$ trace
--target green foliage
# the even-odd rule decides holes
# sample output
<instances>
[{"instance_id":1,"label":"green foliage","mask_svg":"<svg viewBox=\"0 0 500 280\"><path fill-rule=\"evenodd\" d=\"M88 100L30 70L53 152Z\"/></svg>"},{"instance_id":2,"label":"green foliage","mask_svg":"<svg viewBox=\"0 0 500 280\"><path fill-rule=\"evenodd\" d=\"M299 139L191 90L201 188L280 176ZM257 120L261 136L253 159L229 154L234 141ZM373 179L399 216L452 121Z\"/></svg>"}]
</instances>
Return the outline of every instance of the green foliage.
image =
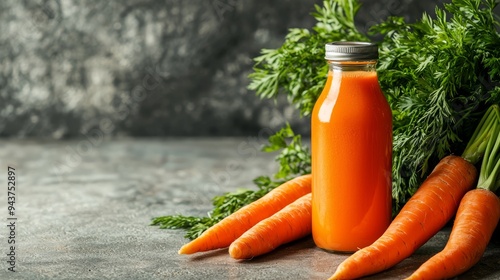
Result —
<instances>
[{"instance_id":1,"label":"green foliage","mask_svg":"<svg viewBox=\"0 0 500 280\"><path fill-rule=\"evenodd\" d=\"M500 102L498 94L500 78L499 72L500 38L496 28L500 26L493 12L495 1L465 0L455 0L441 8L436 8L436 19L424 14L421 20L411 24L405 23L402 18L392 17L383 23L370 29L375 34L384 34L384 39L380 46L380 57L378 70L380 82L392 108L394 121L393 170L393 196L398 207L404 203L411 196L436 162L447 154L452 153L460 154L464 147L464 140L468 139L488 105Z\"/></svg>"},{"instance_id":2,"label":"green foliage","mask_svg":"<svg viewBox=\"0 0 500 280\"><path fill-rule=\"evenodd\" d=\"M467 159L470 154L474 159L477 152L483 155L477 187L495 192L500 186L499 174L500 170L500 107L497 105L491 105L481 120L464 152L463 157Z\"/></svg>"},{"instance_id":3,"label":"green foliage","mask_svg":"<svg viewBox=\"0 0 500 280\"><path fill-rule=\"evenodd\" d=\"M288 96L288 100L299 108L301 115L306 116L310 115L315 102L325 84L328 68L324 59L324 42L344 40L365 41L369 40L366 36L358 32L354 24L354 17L360 7L358 1L345 0L343 1L324 1L323 6L315 6L316 11L313 15L317 22L312 30L295 28L291 28L282 46L277 49L264 49L259 57L255 58L254 72L250 76L251 82L248 88L255 91L262 98L273 98L282 92Z\"/></svg>"},{"instance_id":4,"label":"green foliage","mask_svg":"<svg viewBox=\"0 0 500 280\"><path fill-rule=\"evenodd\" d=\"M269 138L269 144L263 148L263 152L272 152L281 150L280 154L275 158L279 163L279 170L275 177L283 179L290 178L295 175L309 174L311 171L311 159L308 147L302 144L301 135L295 135L288 123L285 127ZM286 143L288 139L290 143Z\"/></svg>"}]
</instances>

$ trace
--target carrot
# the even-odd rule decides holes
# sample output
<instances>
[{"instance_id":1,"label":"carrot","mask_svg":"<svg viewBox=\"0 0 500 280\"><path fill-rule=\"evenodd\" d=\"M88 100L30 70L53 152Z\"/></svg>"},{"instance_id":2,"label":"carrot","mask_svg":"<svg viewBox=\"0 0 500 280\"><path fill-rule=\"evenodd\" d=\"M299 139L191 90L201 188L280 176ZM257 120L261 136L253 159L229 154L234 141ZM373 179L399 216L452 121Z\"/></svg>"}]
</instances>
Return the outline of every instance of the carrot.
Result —
<instances>
[{"instance_id":1,"label":"carrot","mask_svg":"<svg viewBox=\"0 0 500 280\"><path fill-rule=\"evenodd\" d=\"M484 189L475 189L468 192L463 198L458 209L452 230L448 241L444 249L420 266L408 279L442 279L451 278L463 273L469 269L479 261L485 251L491 237L497 225L500 218L500 199L491 191Z\"/></svg>"},{"instance_id":2,"label":"carrot","mask_svg":"<svg viewBox=\"0 0 500 280\"><path fill-rule=\"evenodd\" d=\"M306 194L311 192L311 175L307 174L293 179L277 187L259 199L239 209L239 210L228 216L204 232L202 235L181 247L178 254L189 254L227 247L245 232L260 221L269 217L297 199Z\"/></svg>"},{"instance_id":3,"label":"carrot","mask_svg":"<svg viewBox=\"0 0 500 280\"><path fill-rule=\"evenodd\" d=\"M475 166L461 157L450 155L441 160L412 197L408 201L383 234L373 244L358 251L349 257L340 264L331 279L353 279L379 272L393 266L409 256L441 229L455 213L462 198L467 191L471 189L476 179L477 172Z\"/></svg>"},{"instance_id":4,"label":"carrot","mask_svg":"<svg viewBox=\"0 0 500 280\"><path fill-rule=\"evenodd\" d=\"M277 247L281 245L306 236L311 233L312 225L311 210L311 195L310 193L303 196L268 218L261 221L242 235L231 244L229 248L229 252L230 256L236 259L247 259L270 252Z\"/></svg>"},{"instance_id":5,"label":"carrot","mask_svg":"<svg viewBox=\"0 0 500 280\"><path fill-rule=\"evenodd\" d=\"M468 270L478 262L484 253L491 237L500 219L500 200L495 193L499 187L498 180L500 169L500 112L499 107L494 105L489 108L482 121L485 125L479 125L472 139L480 139L475 143L467 146L464 155L474 155L477 150L474 146L482 147L480 153L484 153L476 189L468 192L461 200L449 239L444 249L419 267L408 279L441 279L454 277Z\"/></svg>"}]
</instances>

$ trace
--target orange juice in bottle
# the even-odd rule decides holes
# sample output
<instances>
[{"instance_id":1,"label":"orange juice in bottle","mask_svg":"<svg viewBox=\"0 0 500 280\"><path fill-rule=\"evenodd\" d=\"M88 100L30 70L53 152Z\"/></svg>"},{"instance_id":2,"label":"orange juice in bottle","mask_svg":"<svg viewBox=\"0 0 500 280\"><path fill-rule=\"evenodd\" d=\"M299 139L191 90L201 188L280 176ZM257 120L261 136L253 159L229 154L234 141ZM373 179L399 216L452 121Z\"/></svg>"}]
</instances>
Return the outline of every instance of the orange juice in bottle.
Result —
<instances>
[{"instance_id":1,"label":"orange juice in bottle","mask_svg":"<svg viewBox=\"0 0 500 280\"><path fill-rule=\"evenodd\" d=\"M369 245L381 236L390 223L391 215L392 122L392 116L390 108L380 88L376 70L378 55L377 44L361 42L333 42L325 45L325 57L329 66L329 70L326 84L313 109L311 124L312 176L312 233L315 244L319 247L329 251L352 252Z\"/></svg>"}]
</instances>

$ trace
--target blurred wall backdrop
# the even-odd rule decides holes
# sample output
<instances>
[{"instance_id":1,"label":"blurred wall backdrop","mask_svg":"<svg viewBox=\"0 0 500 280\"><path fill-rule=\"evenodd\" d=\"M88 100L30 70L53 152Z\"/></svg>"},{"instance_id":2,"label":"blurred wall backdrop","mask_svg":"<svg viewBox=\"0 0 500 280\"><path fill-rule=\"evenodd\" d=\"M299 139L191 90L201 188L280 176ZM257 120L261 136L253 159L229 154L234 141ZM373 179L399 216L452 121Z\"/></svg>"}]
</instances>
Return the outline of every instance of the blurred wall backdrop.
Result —
<instances>
[{"instance_id":1,"label":"blurred wall backdrop","mask_svg":"<svg viewBox=\"0 0 500 280\"><path fill-rule=\"evenodd\" d=\"M284 100L273 101L261 100L246 88L253 63L252 58L258 55L262 48L275 48L280 46L289 27L312 27L315 21L310 15L315 4L321 4L321 0L271 0L261 1L205 0L45 1L23 1L7 0L0 3L0 137L58 139L84 136L96 128L112 135L139 136L220 136L255 135L262 128L278 129L287 120L301 133L309 133L309 120L299 118L298 113ZM409 20L419 19L422 11L432 12L438 0L364 0L358 23L361 30L391 15L405 16Z\"/></svg>"}]
</instances>

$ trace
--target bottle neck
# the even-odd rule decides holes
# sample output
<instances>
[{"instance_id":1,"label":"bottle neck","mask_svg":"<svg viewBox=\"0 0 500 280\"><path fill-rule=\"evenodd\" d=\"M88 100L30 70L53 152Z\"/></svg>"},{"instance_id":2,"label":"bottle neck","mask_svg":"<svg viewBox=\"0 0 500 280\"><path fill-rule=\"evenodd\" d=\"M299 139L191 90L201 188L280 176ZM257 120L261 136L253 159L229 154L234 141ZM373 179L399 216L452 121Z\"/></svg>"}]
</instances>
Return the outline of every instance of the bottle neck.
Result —
<instances>
[{"instance_id":1,"label":"bottle neck","mask_svg":"<svg viewBox=\"0 0 500 280\"><path fill-rule=\"evenodd\" d=\"M356 71L375 72L376 68L377 60L361 61L338 61L328 60L329 70L330 71Z\"/></svg>"}]
</instances>

